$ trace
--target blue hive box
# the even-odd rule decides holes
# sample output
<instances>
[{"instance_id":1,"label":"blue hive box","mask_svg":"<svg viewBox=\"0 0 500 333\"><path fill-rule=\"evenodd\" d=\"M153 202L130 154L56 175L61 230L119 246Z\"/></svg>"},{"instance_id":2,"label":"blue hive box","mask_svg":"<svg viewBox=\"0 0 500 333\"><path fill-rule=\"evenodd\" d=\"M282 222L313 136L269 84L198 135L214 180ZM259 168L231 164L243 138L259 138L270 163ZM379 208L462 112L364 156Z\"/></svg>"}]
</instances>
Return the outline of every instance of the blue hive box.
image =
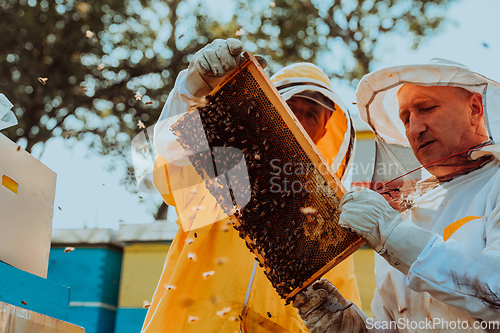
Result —
<instances>
[{"instance_id":1,"label":"blue hive box","mask_svg":"<svg viewBox=\"0 0 500 333\"><path fill-rule=\"evenodd\" d=\"M114 231L107 229L55 229L52 236L52 247L49 259L48 279L71 287L70 305L68 321L84 327L87 333L110 333L114 331L122 260L122 247L116 240ZM71 251L65 252L67 247L75 248Z\"/></svg>"}]
</instances>

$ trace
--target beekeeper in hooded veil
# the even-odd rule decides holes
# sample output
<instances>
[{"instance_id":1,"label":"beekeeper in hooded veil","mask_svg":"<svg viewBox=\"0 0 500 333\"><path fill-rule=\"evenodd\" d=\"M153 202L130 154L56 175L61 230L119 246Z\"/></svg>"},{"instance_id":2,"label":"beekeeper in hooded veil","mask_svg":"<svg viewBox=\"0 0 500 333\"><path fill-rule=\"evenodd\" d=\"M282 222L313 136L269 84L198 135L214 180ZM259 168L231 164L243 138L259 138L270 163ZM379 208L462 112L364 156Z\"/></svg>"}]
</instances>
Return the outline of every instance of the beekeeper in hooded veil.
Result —
<instances>
[{"instance_id":1,"label":"beekeeper in hooded veil","mask_svg":"<svg viewBox=\"0 0 500 333\"><path fill-rule=\"evenodd\" d=\"M155 144L158 154L154 174L154 182L167 204L176 206L180 219L179 230L170 248L162 275L152 301L142 331L146 333L176 332L307 332L306 328L296 310L281 299L247 248L214 198L207 190L204 183L186 157L186 153L170 130L170 126L183 114L194 106L202 104L202 98L207 94L239 64L242 45L237 39L215 40L196 54L191 61L188 69L180 73L155 129ZM351 121L347 109L337 95L333 93L326 75L317 67L311 64L301 63L284 68L273 76L272 80L312 139L342 180L346 177L353 151L354 138ZM360 305L352 259L343 262L327 275L345 295Z\"/></svg>"},{"instance_id":2,"label":"beekeeper in hooded veil","mask_svg":"<svg viewBox=\"0 0 500 333\"><path fill-rule=\"evenodd\" d=\"M357 100L361 116L374 130L378 146L384 149L399 148L396 164L404 160L402 151L410 152L430 174L429 178L416 183L412 192L405 191L401 213L390 207L382 195L369 189L353 188L343 197L339 224L358 233L376 252L376 289L372 304L373 318L367 318L355 305L342 312L331 313L319 306L328 292L342 303L347 301L325 280L318 282L297 298L294 303L309 329L314 332L490 332L500 328L500 143L500 84L474 72L462 65L438 59L432 64L401 66L380 70L365 76L357 88Z\"/></svg>"}]
</instances>

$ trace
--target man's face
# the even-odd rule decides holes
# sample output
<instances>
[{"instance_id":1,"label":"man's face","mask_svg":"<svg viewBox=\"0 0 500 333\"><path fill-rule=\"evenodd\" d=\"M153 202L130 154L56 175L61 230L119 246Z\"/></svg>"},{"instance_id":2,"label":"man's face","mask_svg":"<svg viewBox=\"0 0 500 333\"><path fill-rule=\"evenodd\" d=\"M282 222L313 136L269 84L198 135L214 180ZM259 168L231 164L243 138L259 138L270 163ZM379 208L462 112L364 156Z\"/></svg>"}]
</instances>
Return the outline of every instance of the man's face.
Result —
<instances>
[{"instance_id":1,"label":"man's face","mask_svg":"<svg viewBox=\"0 0 500 333\"><path fill-rule=\"evenodd\" d=\"M465 93L459 88L451 87L440 87L436 86L428 87L412 85L407 84L402 87L398 93L399 107L399 116L405 126L406 135L417 159L423 165L430 163L460 152L465 151L485 140L484 133L478 133L477 116L475 116L471 102L479 97ZM439 172L437 168L428 170L437 176ZM443 164L452 162L449 160L438 163ZM483 116L481 105L481 118ZM482 118L484 126L484 118Z\"/></svg>"},{"instance_id":2,"label":"man's face","mask_svg":"<svg viewBox=\"0 0 500 333\"><path fill-rule=\"evenodd\" d=\"M298 97L293 97L286 101L287 103L315 144L323 137L326 132L326 113L328 110L322 106L314 102L304 98Z\"/></svg>"}]
</instances>

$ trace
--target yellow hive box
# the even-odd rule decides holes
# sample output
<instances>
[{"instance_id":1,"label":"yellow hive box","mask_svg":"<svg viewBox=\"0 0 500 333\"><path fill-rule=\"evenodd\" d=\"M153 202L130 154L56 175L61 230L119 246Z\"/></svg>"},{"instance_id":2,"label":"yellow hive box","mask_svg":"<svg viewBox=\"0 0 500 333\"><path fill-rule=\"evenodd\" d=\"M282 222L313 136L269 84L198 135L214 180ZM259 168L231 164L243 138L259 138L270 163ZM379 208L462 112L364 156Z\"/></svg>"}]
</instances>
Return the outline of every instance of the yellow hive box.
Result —
<instances>
[{"instance_id":1,"label":"yellow hive box","mask_svg":"<svg viewBox=\"0 0 500 333\"><path fill-rule=\"evenodd\" d=\"M178 228L175 223L163 222L157 222L149 224L137 224L121 225L118 234L117 240L124 243L120 286L118 304L119 308L142 308L145 301L150 302L158 284L169 248Z\"/></svg>"},{"instance_id":2,"label":"yellow hive box","mask_svg":"<svg viewBox=\"0 0 500 333\"><path fill-rule=\"evenodd\" d=\"M143 307L145 301L150 302L155 291L162 272L165 261L170 245L166 243L138 243L124 246L121 281L120 287L118 307L139 308Z\"/></svg>"},{"instance_id":3,"label":"yellow hive box","mask_svg":"<svg viewBox=\"0 0 500 333\"><path fill-rule=\"evenodd\" d=\"M0 133L0 175L1 179L0 190L0 260L17 268L44 278L47 276L48 262L49 255L56 182L56 174L50 169L6 137Z\"/></svg>"}]
</instances>

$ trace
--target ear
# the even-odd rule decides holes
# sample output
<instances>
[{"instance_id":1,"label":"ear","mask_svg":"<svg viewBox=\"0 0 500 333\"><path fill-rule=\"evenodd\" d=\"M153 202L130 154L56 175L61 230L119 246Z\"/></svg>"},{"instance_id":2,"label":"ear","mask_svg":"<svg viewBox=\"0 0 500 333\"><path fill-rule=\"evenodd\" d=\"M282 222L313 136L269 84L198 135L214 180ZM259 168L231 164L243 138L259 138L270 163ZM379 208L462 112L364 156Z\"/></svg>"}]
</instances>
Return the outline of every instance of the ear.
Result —
<instances>
[{"instance_id":1,"label":"ear","mask_svg":"<svg viewBox=\"0 0 500 333\"><path fill-rule=\"evenodd\" d=\"M485 121L484 113L482 99L482 95L479 93L474 93L469 97L468 104L470 108L471 112L471 123L475 126L477 126L481 124Z\"/></svg>"},{"instance_id":2,"label":"ear","mask_svg":"<svg viewBox=\"0 0 500 333\"><path fill-rule=\"evenodd\" d=\"M471 125L475 128L475 132L487 138L488 133L487 129L486 124L483 106L482 99L482 95L479 93L474 93L469 97L468 102L468 106L470 107L471 115Z\"/></svg>"}]
</instances>

